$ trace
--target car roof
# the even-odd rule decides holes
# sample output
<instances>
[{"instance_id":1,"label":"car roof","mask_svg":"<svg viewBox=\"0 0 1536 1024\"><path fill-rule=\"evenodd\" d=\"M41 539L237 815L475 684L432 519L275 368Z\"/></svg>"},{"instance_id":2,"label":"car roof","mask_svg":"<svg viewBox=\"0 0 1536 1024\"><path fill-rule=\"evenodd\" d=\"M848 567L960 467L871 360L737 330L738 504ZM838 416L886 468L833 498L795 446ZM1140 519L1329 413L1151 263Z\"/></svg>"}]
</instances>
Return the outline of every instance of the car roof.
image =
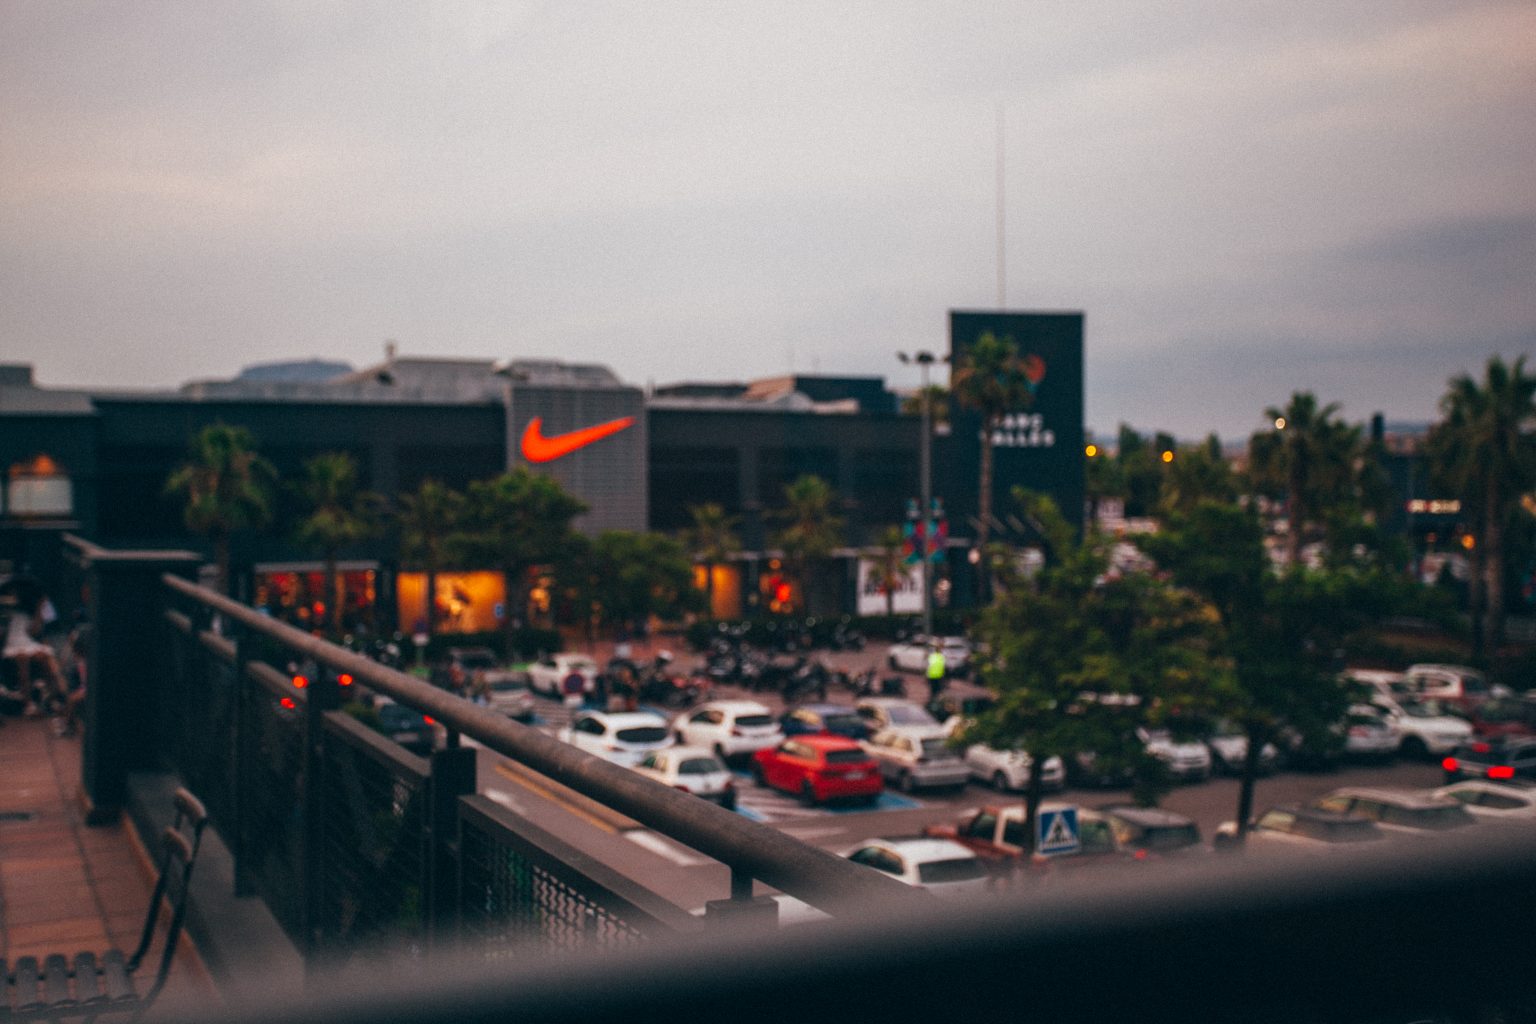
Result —
<instances>
[{"instance_id":1,"label":"car roof","mask_svg":"<svg viewBox=\"0 0 1536 1024\"><path fill-rule=\"evenodd\" d=\"M901 854L904 858L921 862L956 859L975 859L975 853L955 840L924 837L871 838L857 844L855 848L877 845L883 845Z\"/></svg>"},{"instance_id":2,"label":"car roof","mask_svg":"<svg viewBox=\"0 0 1536 1024\"><path fill-rule=\"evenodd\" d=\"M1357 819L1347 813L1298 804L1286 804L1273 807L1263 813L1268 813L1272 811L1290 814L1298 818L1329 822L1357 821Z\"/></svg>"},{"instance_id":3,"label":"car roof","mask_svg":"<svg viewBox=\"0 0 1536 1024\"><path fill-rule=\"evenodd\" d=\"M710 748L694 745L674 745L654 753L665 753L679 758L696 757L707 757L711 759L717 759L714 753Z\"/></svg>"},{"instance_id":4,"label":"car roof","mask_svg":"<svg viewBox=\"0 0 1536 1024\"><path fill-rule=\"evenodd\" d=\"M1426 807L1443 806L1448 798L1439 797L1428 791L1399 787L1342 787L1331 792L1321 799L1326 799L1332 796L1346 796L1355 798L1376 800L1408 807Z\"/></svg>"},{"instance_id":5,"label":"car roof","mask_svg":"<svg viewBox=\"0 0 1536 1024\"><path fill-rule=\"evenodd\" d=\"M1147 808L1131 806L1107 806L1099 809L1106 814L1111 814L1135 825L1146 827L1180 827L1193 824L1192 818L1160 808Z\"/></svg>"},{"instance_id":6,"label":"car roof","mask_svg":"<svg viewBox=\"0 0 1536 1024\"><path fill-rule=\"evenodd\" d=\"M666 720L656 713L643 711L627 712L581 711L572 720L586 718L595 719L612 725L622 727L642 725L667 725Z\"/></svg>"},{"instance_id":7,"label":"car roof","mask_svg":"<svg viewBox=\"0 0 1536 1024\"><path fill-rule=\"evenodd\" d=\"M713 700L700 705L698 711L706 708L738 713L771 714L771 710L767 706L755 701L745 700Z\"/></svg>"},{"instance_id":8,"label":"car roof","mask_svg":"<svg viewBox=\"0 0 1536 1024\"><path fill-rule=\"evenodd\" d=\"M937 724L935 725L893 725L880 730L880 734L890 734L915 739L947 738L949 733L943 725Z\"/></svg>"},{"instance_id":9,"label":"car roof","mask_svg":"<svg viewBox=\"0 0 1536 1024\"><path fill-rule=\"evenodd\" d=\"M844 705L829 703L809 703L798 705L792 708L786 709L786 713L798 710L811 712L819 715L840 714L854 714L854 709Z\"/></svg>"},{"instance_id":10,"label":"car roof","mask_svg":"<svg viewBox=\"0 0 1536 1024\"><path fill-rule=\"evenodd\" d=\"M916 701L905 698L893 697L863 697L856 702L856 706L884 707L903 706L922 707Z\"/></svg>"},{"instance_id":11,"label":"car roof","mask_svg":"<svg viewBox=\"0 0 1536 1024\"><path fill-rule=\"evenodd\" d=\"M826 750L835 749L853 749L862 751L863 747L856 741L848 737L837 735L812 734L793 737L791 741Z\"/></svg>"}]
</instances>

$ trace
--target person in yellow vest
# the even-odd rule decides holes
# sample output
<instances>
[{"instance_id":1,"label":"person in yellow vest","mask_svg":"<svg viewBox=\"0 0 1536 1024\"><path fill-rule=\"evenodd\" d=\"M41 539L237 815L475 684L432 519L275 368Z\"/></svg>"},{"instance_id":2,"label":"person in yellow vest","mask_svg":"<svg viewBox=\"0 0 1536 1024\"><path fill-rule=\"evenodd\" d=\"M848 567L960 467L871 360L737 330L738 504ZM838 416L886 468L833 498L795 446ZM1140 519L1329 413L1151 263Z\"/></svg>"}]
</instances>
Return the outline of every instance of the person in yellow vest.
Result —
<instances>
[{"instance_id":1,"label":"person in yellow vest","mask_svg":"<svg viewBox=\"0 0 1536 1024\"><path fill-rule=\"evenodd\" d=\"M945 687L947 668L945 658L939 643L932 643L927 659L926 673L930 694L930 702L936 701Z\"/></svg>"}]
</instances>

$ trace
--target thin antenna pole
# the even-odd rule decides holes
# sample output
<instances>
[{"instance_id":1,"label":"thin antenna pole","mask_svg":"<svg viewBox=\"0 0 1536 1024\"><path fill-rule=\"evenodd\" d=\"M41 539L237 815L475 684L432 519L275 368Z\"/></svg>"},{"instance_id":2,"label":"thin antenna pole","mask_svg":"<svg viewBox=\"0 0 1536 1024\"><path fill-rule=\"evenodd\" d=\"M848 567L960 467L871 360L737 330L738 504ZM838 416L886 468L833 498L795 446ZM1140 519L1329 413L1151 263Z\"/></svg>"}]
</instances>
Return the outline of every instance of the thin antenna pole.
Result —
<instances>
[{"instance_id":1,"label":"thin antenna pole","mask_svg":"<svg viewBox=\"0 0 1536 1024\"><path fill-rule=\"evenodd\" d=\"M1000 310L1006 308L1006 256L1005 233L1005 120L1003 103L1000 99L997 104L996 175L997 291L997 303Z\"/></svg>"}]
</instances>

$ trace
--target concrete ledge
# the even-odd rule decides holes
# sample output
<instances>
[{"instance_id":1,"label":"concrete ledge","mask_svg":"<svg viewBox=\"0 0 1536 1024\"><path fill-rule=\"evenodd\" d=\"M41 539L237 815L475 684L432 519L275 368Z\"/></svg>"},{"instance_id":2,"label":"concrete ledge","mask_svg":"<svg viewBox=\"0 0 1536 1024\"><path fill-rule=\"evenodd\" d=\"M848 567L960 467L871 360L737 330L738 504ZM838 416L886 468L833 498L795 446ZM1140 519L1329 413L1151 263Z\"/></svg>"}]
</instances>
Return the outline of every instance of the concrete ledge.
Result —
<instances>
[{"instance_id":1,"label":"concrete ledge","mask_svg":"<svg viewBox=\"0 0 1536 1024\"><path fill-rule=\"evenodd\" d=\"M219 822L205 831L192 883L185 928L222 993L232 1001L266 999L302 991L305 979L304 963L296 947L258 897L235 897L233 857L216 830ZM172 823L173 795L181 781L169 773L137 773L129 775L125 813L147 850L158 850L159 834Z\"/></svg>"}]
</instances>

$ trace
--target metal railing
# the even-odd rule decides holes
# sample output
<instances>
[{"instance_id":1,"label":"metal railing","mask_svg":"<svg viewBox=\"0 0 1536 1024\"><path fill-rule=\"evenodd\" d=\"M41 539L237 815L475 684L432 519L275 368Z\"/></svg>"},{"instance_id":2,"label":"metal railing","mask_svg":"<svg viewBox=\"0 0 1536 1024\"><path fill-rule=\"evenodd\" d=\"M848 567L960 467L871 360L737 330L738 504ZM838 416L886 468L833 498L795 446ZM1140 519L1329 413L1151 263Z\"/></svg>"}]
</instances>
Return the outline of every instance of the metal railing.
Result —
<instances>
[{"instance_id":1,"label":"metal railing","mask_svg":"<svg viewBox=\"0 0 1536 1024\"><path fill-rule=\"evenodd\" d=\"M652 782L439 688L312 636L171 574L160 579L175 606L167 610L162 720L166 758L207 801L214 824L233 851L237 893L258 895L313 964L344 959L366 948L372 955L427 954L436 946L474 940L490 955L531 939L547 949L618 947L701 927L699 920L569 847L508 809L476 796L475 753L458 742L464 736L729 867L730 889L708 904L703 927L714 921L772 917L776 905L752 896L757 879L833 915L877 902L923 908L930 896L714 805ZM339 709L341 675L433 718L448 730L448 749L417 757ZM278 667L292 661L321 666L302 690Z\"/></svg>"}]
</instances>

